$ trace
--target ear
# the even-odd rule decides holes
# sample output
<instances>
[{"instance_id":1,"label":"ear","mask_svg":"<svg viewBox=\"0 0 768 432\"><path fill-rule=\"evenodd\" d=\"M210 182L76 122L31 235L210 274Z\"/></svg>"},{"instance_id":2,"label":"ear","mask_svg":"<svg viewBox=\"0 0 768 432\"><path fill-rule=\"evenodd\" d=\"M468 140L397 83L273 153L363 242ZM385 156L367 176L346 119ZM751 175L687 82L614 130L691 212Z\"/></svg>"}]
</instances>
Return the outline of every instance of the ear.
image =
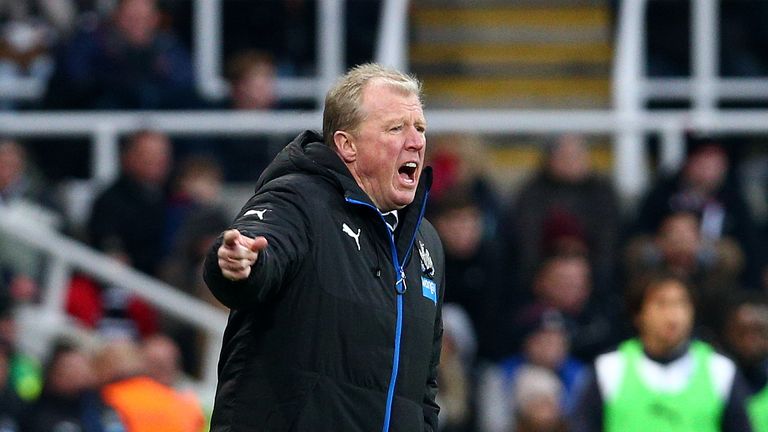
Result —
<instances>
[{"instance_id":1,"label":"ear","mask_svg":"<svg viewBox=\"0 0 768 432\"><path fill-rule=\"evenodd\" d=\"M335 148L337 152L346 163L353 163L356 159L357 151L356 144L353 139L353 136L349 132L341 131L336 131L333 136Z\"/></svg>"}]
</instances>

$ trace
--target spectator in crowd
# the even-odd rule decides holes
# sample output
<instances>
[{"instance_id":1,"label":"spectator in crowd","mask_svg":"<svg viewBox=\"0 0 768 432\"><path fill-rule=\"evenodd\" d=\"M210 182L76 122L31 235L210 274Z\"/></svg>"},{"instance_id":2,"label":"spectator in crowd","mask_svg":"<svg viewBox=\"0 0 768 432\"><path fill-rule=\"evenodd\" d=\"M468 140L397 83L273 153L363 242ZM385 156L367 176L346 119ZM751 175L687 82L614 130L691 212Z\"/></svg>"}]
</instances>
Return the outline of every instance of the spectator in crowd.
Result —
<instances>
[{"instance_id":1,"label":"spectator in crowd","mask_svg":"<svg viewBox=\"0 0 768 432\"><path fill-rule=\"evenodd\" d=\"M52 84L49 99L54 102L55 107L85 109L91 108L106 109L153 109L186 108L195 104L194 79L190 56L174 34L160 28L160 12L155 0L119 0L111 18L92 28L85 28L73 37L59 61L57 76Z\"/></svg>"},{"instance_id":2,"label":"spectator in crowd","mask_svg":"<svg viewBox=\"0 0 768 432\"><path fill-rule=\"evenodd\" d=\"M1 138L0 143L0 209L7 214L13 213L18 217L35 223L41 228L58 228L61 221L56 202L44 181L35 173L27 153L18 141L10 138ZM18 242L19 241L0 232L0 267L7 290L0 293L0 296L10 297L17 301L30 300L35 296L37 289L37 281L41 275L44 263L43 258L39 252Z\"/></svg>"},{"instance_id":3,"label":"spectator in crowd","mask_svg":"<svg viewBox=\"0 0 768 432\"><path fill-rule=\"evenodd\" d=\"M564 410L568 410L571 406L577 385L583 377L586 368L584 364L570 355L570 343L565 321L561 313L555 309L547 309L537 312L532 316L521 316L519 326L524 334L520 353L504 359L500 364L503 380L510 384L521 368L530 365L546 368L556 374L562 385L562 393L563 397L560 403Z\"/></svg>"},{"instance_id":4,"label":"spectator in crowd","mask_svg":"<svg viewBox=\"0 0 768 432\"><path fill-rule=\"evenodd\" d=\"M533 280L535 270L544 257L561 253L585 253L593 269L595 287L598 296L602 296L612 285L620 222L617 196L610 182L593 171L590 163L588 147L584 137L577 135L563 135L547 146L543 167L529 182L522 187L514 203L507 212L503 229L509 246L516 255L516 265L519 269L521 286L529 286Z\"/></svg>"},{"instance_id":5,"label":"spectator in crowd","mask_svg":"<svg viewBox=\"0 0 768 432\"><path fill-rule=\"evenodd\" d=\"M19 431L19 423L27 406L26 402L19 396L12 382L12 367L11 363L12 351L10 345L0 340L0 430L6 430L9 432L15 432Z\"/></svg>"},{"instance_id":6,"label":"spectator in crowd","mask_svg":"<svg viewBox=\"0 0 768 432\"><path fill-rule=\"evenodd\" d=\"M734 293L722 316L720 339L726 352L735 360L740 371L744 374L748 388L749 396L747 408L754 431L759 432L768 432L768 301L763 293L747 292Z\"/></svg>"},{"instance_id":7,"label":"spectator in crowd","mask_svg":"<svg viewBox=\"0 0 768 432\"><path fill-rule=\"evenodd\" d=\"M595 362L594 372L588 379L577 401L572 427L574 432L601 431L619 431L623 432L661 430L667 432L694 431L748 432L752 430L745 409L747 392L746 385L732 361L714 351L710 345L692 338L694 307L692 288L683 280L671 274L651 275L632 286L628 293L628 306L639 337L622 342L616 351L599 356Z\"/></svg>"},{"instance_id":8,"label":"spectator in crowd","mask_svg":"<svg viewBox=\"0 0 768 432\"><path fill-rule=\"evenodd\" d=\"M103 387L102 394L105 401L118 412L128 432L151 432L155 431L178 432L200 432L204 425L204 420L200 407L181 396L173 389L154 380L146 375L146 364L139 347L131 341L123 340L109 343L97 354L94 360L98 378Z\"/></svg>"},{"instance_id":9,"label":"spectator in crowd","mask_svg":"<svg viewBox=\"0 0 768 432\"><path fill-rule=\"evenodd\" d=\"M88 225L92 244L99 249L147 274L156 275L158 265L161 261L163 250L163 232L165 224L166 201L164 192L165 182L170 170L172 148L168 137L162 133L144 130L131 135L122 150L121 159L122 172L116 181L96 198Z\"/></svg>"},{"instance_id":10,"label":"spectator in crowd","mask_svg":"<svg viewBox=\"0 0 768 432\"><path fill-rule=\"evenodd\" d=\"M658 232L654 237L640 236L632 239L627 247L627 273L629 282L652 271L664 270L676 274L692 283L696 292L697 305L700 315L700 323L712 330L715 325L712 319L718 315L718 311L731 292L734 286L738 286L738 277L743 267L743 254L739 246L732 238L720 237L708 241L703 237L697 215L689 212L679 211L668 215L661 222Z\"/></svg>"},{"instance_id":11,"label":"spectator in crowd","mask_svg":"<svg viewBox=\"0 0 768 432\"><path fill-rule=\"evenodd\" d=\"M470 195L481 212L483 219L483 236L496 237L497 228L500 211L500 204L495 191L487 175L487 166L488 154L484 143L479 137L471 135L446 135L435 137L428 152L429 165L434 167L435 173L433 184L430 194L431 200L438 201L451 195L457 190L461 190Z\"/></svg>"},{"instance_id":12,"label":"spectator in crowd","mask_svg":"<svg viewBox=\"0 0 768 432\"><path fill-rule=\"evenodd\" d=\"M491 367L486 370L481 379L478 406L478 430L485 432L562 432L566 431L565 412L562 405L564 394L563 383L551 369L533 364L525 364L515 370L511 376L506 376L497 368Z\"/></svg>"},{"instance_id":13,"label":"spectator in crowd","mask_svg":"<svg viewBox=\"0 0 768 432\"><path fill-rule=\"evenodd\" d=\"M235 54L227 65L227 78L231 88L230 98L225 107L236 111L264 111L285 108L285 104L278 99L276 92L276 66L271 56L265 52L246 50ZM214 154L222 163L227 181L255 181L267 165L288 140L283 136L260 135L243 137L225 137L216 144Z\"/></svg>"},{"instance_id":14,"label":"spectator in crowd","mask_svg":"<svg viewBox=\"0 0 768 432\"><path fill-rule=\"evenodd\" d=\"M214 300L202 279L202 267L205 255L220 233L228 226L230 219L218 202L222 185L222 174L218 165L213 160L199 156L192 156L181 162L172 188L167 211L164 246L169 249L160 274L161 278L187 294L210 301L220 307L220 302ZM162 325L162 330L172 336L182 350L184 370L195 374L199 367L200 353L199 344L200 336L195 329L174 319L164 319Z\"/></svg>"},{"instance_id":15,"label":"spectator in crowd","mask_svg":"<svg viewBox=\"0 0 768 432\"><path fill-rule=\"evenodd\" d=\"M563 392L562 384L550 369L533 366L524 366L516 374L511 392L511 405L515 414L515 426L511 431L518 432L566 432L565 414L560 403Z\"/></svg>"},{"instance_id":16,"label":"spectator in crowd","mask_svg":"<svg viewBox=\"0 0 768 432\"><path fill-rule=\"evenodd\" d=\"M443 340L441 351L441 361L438 367L438 379L441 384L437 396L437 401L441 409L439 415L440 430L446 432L467 432L472 430L474 409L473 399L474 393L474 384L472 378L472 373L477 347L477 342L471 322L466 312L458 304L444 303L442 316L444 329Z\"/></svg>"},{"instance_id":17,"label":"spectator in crowd","mask_svg":"<svg viewBox=\"0 0 768 432\"><path fill-rule=\"evenodd\" d=\"M178 249L176 245L184 242L184 237L189 235L189 225L195 225L195 219L211 214L224 223L229 221L218 202L221 192L223 177L220 167L214 160L200 156L192 156L182 161L172 183L166 211L163 244L167 249L165 255L172 256L176 254L167 254L173 249Z\"/></svg>"},{"instance_id":18,"label":"spectator in crowd","mask_svg":"<svg viewBox=\"0 0 768 432\"><path fill-rule=\"evenodd\" d=\"M96 377L93 370L90 357L70 343L61 342L56 344L46 367L44 388L41 396L25 415L22 424L22 431L27 432L45 432L71 430L86 432L125 431L117 413L105 404L96 388Z\"/></svg>"},{"instance_id":19,"label":"spectator in crowd","mask_svg":"<svg viewBox=\"0 0 768 432\"><path fill-rule=\"evenodd\" d=\"M182 354L180 348L174 340L166 335L159 333L145 339L141 345L142 354L146 364L147 375L159 383L175 390L181 398L185 399L193 406L203 407L192 382L185 374L182 369Z\"/></svg>"},{"instance_id":20,"label":"spectator in crowd","mask_svg":"<svg viewBox=\"0 0 768 432\"><path fill-rule=\"evenodd\" d=\"M514 347L518 347L522 339L516 317L524 322L542 314L546 311L555 310L559 312L564 320L571 346L571 352L574 357L586 362L614 342L618 330L615 325L616 309L597 302L592 296L592 283L591 270L587 260L583 255L571 254L551 257L547 259L540 265L533 283L533 300L521 308L513 315L508 316L502 326L509 336L509 344Z\"/></svg>"},{"instance_id":21,"label":"spectator in crowd","mask_svg":"<svg viewBox=\"0 0 768 432\"><path fill-rule=\"evenodd\" d=\"M717 141L707 138L698 139L693 142L684 166L678 173L670 178L661 179L652 187L643 200L638 212L637 227L641 233L651 233L657 230L664 218L671 213L682 211L692 212L698 216L702 240L706 242L715 241L723 237L729 237L735 239L744 251L746 259L746 272L742 281L754 287L758 286L758 257L755 257L757 233L753 219L742 193L735 182L728 181L729 165L729 157L723 146Z\"/></svg>"},{"instance_id":22,"label":"spectator in crowd","mask_svg":"<svg viewBox=\"0 0 768 432\"><path fill-rule=\"evenodd\" d=\"M502 352L502 342L498 331L501 318L511 311L509 307L514 295L505 276L506 270L503 261L502 246L496 238L484 235L485 220L482 215L479 205L469 191L456 189L431 202L428 217L433 223L444 245L446 265L446 284L452 288L446 292L445 302L459 304L468 314L477 333L479 347L478 356L485 360L498 359Z\"/></svg>"}]
</instances>

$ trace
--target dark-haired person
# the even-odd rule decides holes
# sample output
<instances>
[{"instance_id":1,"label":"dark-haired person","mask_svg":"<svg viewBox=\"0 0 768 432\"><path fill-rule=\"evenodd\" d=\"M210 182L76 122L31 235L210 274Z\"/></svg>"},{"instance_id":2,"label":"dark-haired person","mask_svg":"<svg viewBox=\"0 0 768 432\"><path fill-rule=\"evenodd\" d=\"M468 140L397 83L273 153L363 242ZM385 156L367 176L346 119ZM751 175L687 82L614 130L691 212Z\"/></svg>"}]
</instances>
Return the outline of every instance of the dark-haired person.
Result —
<instances>
[{"instance_id":1,"label":"dark-haired person","mask_svg":"<svg viewBox=\"0 0 768 432\"><path fill-rule=\"evenodd\" d=\"M714 351L710 345L692 338L694 318L694 304L689 286L683 280L671 275L650 276L631 288L628 294L628 304L639 336L621 343L616 351L601 355L595 361L593 377L586 384L577 401L573 417L572 430L576 432L604 431L609 432L747 432L752 431L745 408L746 387L733 362Z\"/></svg>"},{"instance_id":2,"label":"dark-haired person","mask_svg":"<svg viewBox=\"0 0 768 432\"><path fill-rule=\"evenodd\" d=\"M720 339L726 352L733 358L740 370L744 375L749 391L749 396L747 408L755 432L768 432L768 300L761 292L746 291L731 293L730 301L721 306L722 314L722 322L720 330Z\"/></svg>"},{"instance_id":3,"label":"dark-haired person","mask_svg":"<svg viewBox=\"0 0 768 432\"><path fill-rule=\"evenodd\" d=\"M419 81L402 73L369 63L352 69L326 94L322 135L307 130L286 147L260 177L255 193L210 251L205 266L205 279L213 294L231 310L219 364L219 380L211 426L211 431L437 431L438 406L435 401L442 332L441 309L443 298L443 249L435 229L423 217L432 171L424 166L426 121L423 114Z\"/></svg>"}]
</instances>

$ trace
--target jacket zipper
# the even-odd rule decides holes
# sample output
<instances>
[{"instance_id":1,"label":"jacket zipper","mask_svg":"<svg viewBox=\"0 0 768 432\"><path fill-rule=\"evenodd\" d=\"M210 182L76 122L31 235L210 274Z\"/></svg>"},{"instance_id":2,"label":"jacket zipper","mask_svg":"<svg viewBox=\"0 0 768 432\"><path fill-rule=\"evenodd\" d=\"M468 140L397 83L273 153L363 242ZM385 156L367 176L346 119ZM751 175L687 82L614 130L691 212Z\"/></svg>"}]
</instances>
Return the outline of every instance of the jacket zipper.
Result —
<instances>
[{"instance_id":1,"label":"jacket zipper","mask_svg":"<svg viewBox=\"0 0 768 432\"><path fill-rule=\"evenodd\" d=\"M344 198L347 202L368 207L374 210L381 218L389 235L392 258L396 277L400 276L395 285L397 299L396 328L392 370L388 387L387 398L384 422L382 428L382 432L389 432L392 407L399 366L402 327L403 294L407 291L406 275L403 267L409 256L416 238L421 221L423 217L428 196L428 191L424 198L413 236L406 251L404 259L402 263L399 261L393 232L389 229L383 216L376 207L368 203L349 198Z\"/></svg>"}]
</instances>

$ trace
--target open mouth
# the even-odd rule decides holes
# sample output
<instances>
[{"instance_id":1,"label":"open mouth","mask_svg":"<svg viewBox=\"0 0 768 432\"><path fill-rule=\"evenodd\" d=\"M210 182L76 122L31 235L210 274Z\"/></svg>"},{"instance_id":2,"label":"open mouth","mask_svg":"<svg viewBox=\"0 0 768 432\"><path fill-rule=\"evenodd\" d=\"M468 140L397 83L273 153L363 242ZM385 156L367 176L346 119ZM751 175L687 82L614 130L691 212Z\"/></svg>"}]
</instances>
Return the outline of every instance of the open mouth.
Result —
<instances>
[{"instance_id":1,"label":"open mouth","mask_svg":"<svg viewBox=\"0 0 768 432\"><path fill-rule=\"evenodd\" d=\"M408 162L400 166L398 173L402 181L407 184L411 184L415 183L415 177L418 166L416 162Z\"/></svg>"}]
</instances>

